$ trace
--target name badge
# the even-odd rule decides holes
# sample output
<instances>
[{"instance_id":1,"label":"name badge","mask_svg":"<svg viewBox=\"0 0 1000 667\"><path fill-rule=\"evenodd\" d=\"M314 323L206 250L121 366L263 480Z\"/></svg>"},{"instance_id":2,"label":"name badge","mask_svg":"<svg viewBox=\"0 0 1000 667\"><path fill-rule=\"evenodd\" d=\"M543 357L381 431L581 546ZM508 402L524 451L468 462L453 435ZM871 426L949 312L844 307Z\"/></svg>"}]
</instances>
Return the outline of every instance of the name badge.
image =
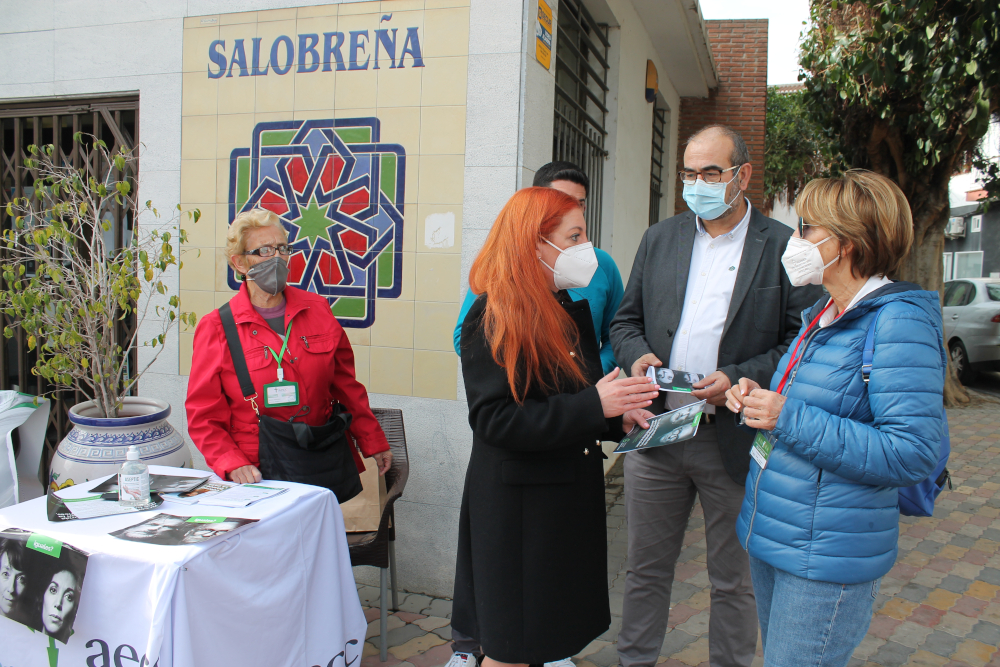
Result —
<instances>
[{"instance_id":1,"label":"name badge","mask_svg":"<svg viewBox=\"0 0 1000 667\"><path fill-rule=\"evenodd\" d=\"M299 404L299 394L297 382L280 381L273 383L264 385L264 402L265 408L295 406Z\"/></svg>"},{"instance_id":2,"label":"name badge","mask_svg":"<svg viewBox=\"0 0 1000 667\"><path fill-rule=\"evenodd\" d=\"M751 450L751 456L758 464L762 470L766 468L768 460L773 448L773 443L772 436L759 429L753 443Z\"/></svg>"}]
</instances>

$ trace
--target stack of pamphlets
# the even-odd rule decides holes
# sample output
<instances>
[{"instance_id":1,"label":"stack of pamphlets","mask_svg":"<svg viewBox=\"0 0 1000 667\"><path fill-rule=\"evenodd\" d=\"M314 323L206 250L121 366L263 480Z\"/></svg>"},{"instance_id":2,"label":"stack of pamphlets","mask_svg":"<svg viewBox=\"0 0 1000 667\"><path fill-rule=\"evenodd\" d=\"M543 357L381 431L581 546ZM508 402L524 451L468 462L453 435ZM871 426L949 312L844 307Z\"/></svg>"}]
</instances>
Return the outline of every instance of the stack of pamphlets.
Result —
<instances>
[{"instance_id":1,"label":"stack of pamphlets","mask_svg":"<svg viewBox=\"0 0 1000 667\"><path fill-rule=\"evenodd\" d=\"M287 492L287 487L272 487L255 484L234 484L228 488L212 495L208 499L198 499L199 505L209 505L235 508L248 506L255 503Z\"/></svg>"},{"instance_id":2,"label":"stack of pamphlets","mask_svg":"<svg viewBox=\"0 0 1000 667\"><path fill-rule=\"evenodd\" d=\"M625 453L672 444L690 439L696 435L706 401L705 399L648 419L649 429L642 429L639 425L634 426L614 451L618 453Z\"/></svg>"},{"instance_id":3,"label":"stack of pamphlets","mask_svg":"<svg viewBox=\"0 0 1000 667\"><path fill-rule=\"evenodd\" d=\"M221 493L235 486L239 486L237 483L221 481L209 481L193 490L180 493L167 493L162 495L167 500L184 504L198 504L196 503L210 504L208 499Z\"/></svg>"}]
</instances>

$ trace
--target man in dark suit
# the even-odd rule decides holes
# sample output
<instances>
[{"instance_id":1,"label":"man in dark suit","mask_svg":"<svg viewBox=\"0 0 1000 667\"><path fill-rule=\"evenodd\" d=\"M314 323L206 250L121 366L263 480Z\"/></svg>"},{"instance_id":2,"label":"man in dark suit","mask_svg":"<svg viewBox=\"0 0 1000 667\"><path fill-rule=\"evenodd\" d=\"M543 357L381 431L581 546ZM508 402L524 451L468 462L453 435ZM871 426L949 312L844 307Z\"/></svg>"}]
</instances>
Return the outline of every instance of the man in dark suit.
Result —
<instances>
[{"instance_id":1,"label":"man in dark suit","mask_svg":"<svg viewBox=\"0 0 1000 667\"><path fill-rule=\"evenodd\" d=\"M743 376L768 386L778 362L800 328L801 312L818 299L820 287L791 287L780 260L793 230L755 210L744 196L753 172L744 140L725 126L708 126L689 139L684 155L684 198L693 212L686 212L649 227L640 244L621 306L612 324L611 336L615 357L633 376L644 375L650 365L706 375L690 394L664 393L651 408L655 413L707 398L706 413L696 436L684 442L628 454L624 463L629 562L618 651L622 667L655 666L666 631L675 566L696 493L704 509L708 574L712 585L708 659L713 667L749 667L756 651L757 618L748 559L734 532L749 466L753 432L742 430L724 408L726 391Z\"/></svg>"}]
</instances>

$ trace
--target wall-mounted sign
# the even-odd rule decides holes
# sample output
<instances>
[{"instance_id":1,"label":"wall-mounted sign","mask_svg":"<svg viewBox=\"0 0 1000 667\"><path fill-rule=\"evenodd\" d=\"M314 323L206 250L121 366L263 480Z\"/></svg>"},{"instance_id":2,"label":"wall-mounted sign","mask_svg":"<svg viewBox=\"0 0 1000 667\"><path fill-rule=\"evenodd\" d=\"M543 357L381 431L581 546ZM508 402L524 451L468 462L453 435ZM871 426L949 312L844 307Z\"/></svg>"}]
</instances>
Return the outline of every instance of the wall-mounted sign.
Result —
<instances>
[{"instance_id":1,"label":"wall-mounted sign","mask_svg":"<svg viewBox=\"0 0 1000 667\"><path fill-rule=\"evenodd\" d=\"M543 0L538 0L538 5L536 31L536 57L539 63L547 69L550 69L553 27L552 11L548 4Z\"/></svg>"},{"instance_id":2,"label":"wall-mounted sign","mask_svg":"<svg viewBox=\"0 0 1000 667\"><path fill-rule=\"evenodd\" d=\"M208 49L207 77L211 79L254 76L265 76L272 72L277 75L285 75L295 67L296 73L369 70L385 67L389 69L404 68L407 63L406 57L410 56L409 67L424 67L418 27L407 27L404 38L397 28L375 29L373 38L368 30L349 31L346 36L343 32L310 33L297 35L297 42L287 35L280 35L269 45L262 45L262 38L256 37L235 39L227 45L227 40L213 40ZM380 23L391 21L392 13L381 17ZM401 47L397 58L397 43Z\"/></svg>"}]
</instances>

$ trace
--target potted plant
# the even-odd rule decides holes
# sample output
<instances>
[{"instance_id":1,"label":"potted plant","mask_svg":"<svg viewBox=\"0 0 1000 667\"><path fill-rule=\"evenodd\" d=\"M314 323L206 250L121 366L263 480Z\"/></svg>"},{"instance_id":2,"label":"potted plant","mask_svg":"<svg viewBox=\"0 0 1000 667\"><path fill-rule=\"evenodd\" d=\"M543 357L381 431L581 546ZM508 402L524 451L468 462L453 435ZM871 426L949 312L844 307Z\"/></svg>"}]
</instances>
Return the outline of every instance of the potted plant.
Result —
<instances>
[{"instance_id":1,"label":"potted plant","mask_svg":"<svg viewBox=\"0 0 1000 667\"><path fill-rule=\"evenodd\" d=\"M166 275L182 266L173 243L184 244L186 237L178 214L164 222L150 200L139 206L135 184L138 153L124 147L112 152L102 140L77 132L73 137L76 150L83 151L82 168L73 167L58 146L29 146L24 165L34 183L5 207L12 224L0 237L7 254L0 266L0 307L15 325L4 327L3 336L10 338L20 326L37 358L31 373L44 379L52 390L75 388L91 398L70 408L69 417L75 428L60 443L49 472L50 488L60 488L118 471L129 445L137 445L146 463L180 466L190 466L190 455L182 437L166 421L171 406L160 399L132 395L141 377L159 357L168 331L179 320L193 327L196 315L180 311L179 296L169 294ZM122 228L122 238L113 238L113 211L127 210L132 230ZM136 364L138 348L147 348L141 368ZM201 212L194 210L186 214L196 223Z\"/></svg>"}]
</instances>

